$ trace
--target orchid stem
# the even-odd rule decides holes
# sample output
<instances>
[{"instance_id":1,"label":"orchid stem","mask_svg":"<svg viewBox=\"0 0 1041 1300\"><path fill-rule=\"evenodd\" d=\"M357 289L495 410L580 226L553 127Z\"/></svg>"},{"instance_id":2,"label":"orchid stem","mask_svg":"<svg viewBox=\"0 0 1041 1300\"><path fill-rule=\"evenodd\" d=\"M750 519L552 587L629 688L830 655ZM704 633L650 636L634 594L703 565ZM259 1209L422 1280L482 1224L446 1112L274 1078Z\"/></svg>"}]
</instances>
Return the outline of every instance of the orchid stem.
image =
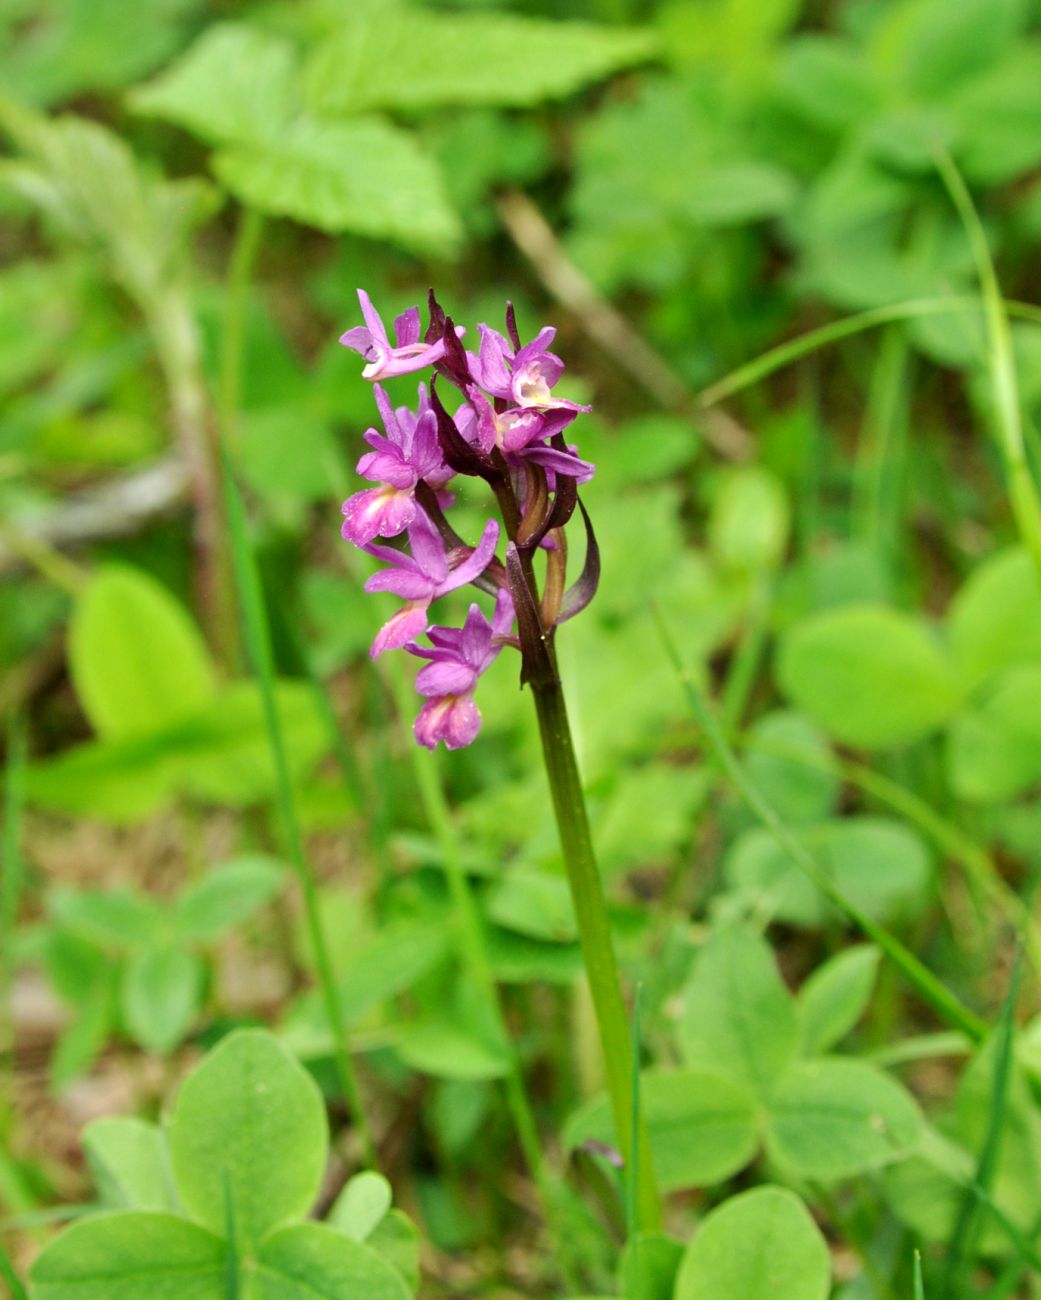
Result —
<instances>
[{"instance_id":1,"label":"orchid stem","mask_svg":"<svg viewBox=\"0 0 1041 1300\"><path fill-rule=\"evenodd\" d=\"M617 1139L626 1166L637 1160L637 1216L640 1229L652 1232L660 1228L662 1211L644 1124L639 1124L635 1153L630 1135L633 1128L633 1072L632 1039L612 940L603 887L595 855L560 677L556 673L531 680L541 736L543 752L565 864L578 925L581 947L598 1027Z\"/></svg>"}]
</instances>

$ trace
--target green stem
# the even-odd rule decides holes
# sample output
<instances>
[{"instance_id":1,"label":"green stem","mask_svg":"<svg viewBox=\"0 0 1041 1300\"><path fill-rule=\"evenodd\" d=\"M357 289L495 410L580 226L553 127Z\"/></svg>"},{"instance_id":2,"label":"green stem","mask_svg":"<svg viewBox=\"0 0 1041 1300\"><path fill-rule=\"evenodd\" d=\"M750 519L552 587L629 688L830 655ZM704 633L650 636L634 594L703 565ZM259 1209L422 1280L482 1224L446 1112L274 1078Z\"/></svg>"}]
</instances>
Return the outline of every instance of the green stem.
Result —
<instances>
[{"instance_id":1,"label":"green stem","mask_svg":"<svg viewBox=\"0 0 1041 1300\"><path fill-rule=\"evenodd\" d=\"M865 536L872 547L888 559L896 545L900 470L902 465L906 412L907 374L910 352L906 331L890 326L883 333L871 381L855 472L854 491L854 510L856 531Z\"/></svg>"},{"instance_id":2,"label":"green stem","mask_svg":"<svg viewBox=\"0 0 1041 1300\"><path fill-rule=\"evenodd\" d=\"M1010 504L1020 536L1041 574L1041 505L1026 456L1014 356L1008 311L1002 297L986 235L968 188L953 161L944 150L935 153L936 165L963 223L974 257L981 290L988 341L988 360L996 435L1004 463Z\"/></svg>"},{"instance_id":3,"label":"green stem","mask_svg":"<svg viewBox=\"0 0 1041 1300\"><path fill-rule=\"evenodd\" d=\"M692 712L718 762L742 798L790 859L821 891L835 907L885 952L921 996L948 1024L966 1034L974 1044L986 1038L988 1027L985 1021L967 1008L931 971L892 934L848 899L776 813L749 775L730 745L720 724L682 663L670 634L657 608L651 606L664 645L686 695Z\"/></svg>"},{"instance_id":4,"label":"green stem","mask_svg":"<svg viewBox=\"0 0 1041 1300\"><path fill-rule=\"evenodd\" d=\"M532 681L545 763L578 927L582 952L597 1021L616 1133L625 1162L638 1159L638 1202L640 1227L647 1232L659 1229L661 1221L661 1206L644 1125L640 1125L638 1152L633 1152L630 1137L633 1105L632 1046L604 894L593 846L563 693L556 673Z\"/></svg>"},{"instance_id":5,"label":"green stem","mask_svg":"<svg viewBox=\"0 0 1041 1300\"><path fill-rule=\"evenodd\" d=\"M484 994L491 1031L509 1063L504 1082L506 1099L520 1148L539 1193L546 1224L556 1237L557 1255L565 1280L574 1283L571 1244L562 1238L560 1217L557 1211L557 1189L546 1166L534 1113L527 1093L518 1052L509 1035L474 893L463 864L462 849L438 771L437 757L423 752L414 742L406 723L413 700L401 665L395 661L388 665L388 674L409 750L423 811L437 841L460 933L463 959L471 978Z\"/></svg>"},{"instance_id":6,"label":"green stem","mask_svg":"<svg viewBox=\"0 0 1041 1300\"><path fill-rule=\"evenodd\" d=\"M225 441L232 449L235 445L241 395L246 319L250 285L263 231L264 220L260 211L244 206L232 250L226 283L222 330L218 395L218 416Z\"/></svg>"},{"instance_id":7,"label":"green stem","mask_svg":"<svg viewBox=\"0 0 1041 1300\"><path fill-rule=\"evenodd\" d=\"M29 1300L29 1294L18 1277L1 1243L0 1244L0 1277L6 1284L9 1289L12 1300Z\"/></svg>"},{"instance_id":8,"label":"green stem","mask_svg":"<svg viewBox=\"0 0 1041 1300\"><path fill-rule=\"evenodd\" d=\"M14 1033L11 1003L14 975L13 952L14 935L24 880L24 869L21 847L22 820L25 802L25 775L26 761L25 732L20 718L12 718L7 729L7 760L5 784L3 833L0 845L0 1062L10 1061L10 1071L0 1068L3 1090L0 1094L0 1143L5 1145L10 1133L12 1107L9 1083L14 1071ZM20 1209L22 1205L16 1202L13 1208ZM12 1175L17 1171L12 1164Z\"/></svg>"},{"instance_id":9,"label":"green stem","mask_svg":"<svg viewBox=\"0 0 1041 1300\"><path fill-rule=\"evenodd\" d=\"M228 453L225 448L222 462L236 584L243 618L246 640L261 696L265 724L275 769L277 796L283 840L288 857L296 869L304 900L307 926L314 951L319 981L333 1043L334 1062L349 1114L361 1138L365 1160L371 1167L376 1165L375 1145L365 1114L348 1047L344 1017L320 911L317 883L312 866L305 853L290 777L286 749L275 697L275 674L267 614L257 566L248 535L245 513Z\"/></svg>"}]
</instances>

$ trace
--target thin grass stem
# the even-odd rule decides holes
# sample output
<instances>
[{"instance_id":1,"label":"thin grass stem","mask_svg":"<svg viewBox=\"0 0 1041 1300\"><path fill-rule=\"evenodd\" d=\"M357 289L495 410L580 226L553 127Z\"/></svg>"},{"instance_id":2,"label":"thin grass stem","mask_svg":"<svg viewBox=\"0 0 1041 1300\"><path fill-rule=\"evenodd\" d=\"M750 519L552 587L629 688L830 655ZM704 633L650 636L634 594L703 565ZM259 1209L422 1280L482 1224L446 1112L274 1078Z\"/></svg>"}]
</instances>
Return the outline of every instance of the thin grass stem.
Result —
<instances>
[{"instance_id":1,"label":"thin grass stem","mask_svg":"<svg viewBox=\"0 0 1041 1300\"><path fill-rule=\"evenodd\" d=\"M9 1289L12 1300L29 1300L29 1293L18 1277L1 1241L0 1244L0 1277L6 1284Z\"/></svg>"},{"instance_id":2,"label":"thin grass stem","mask_svg":"<svg viewBox=\"0 0 1041 1300\"><path fill-rule=\"evenodd\" d=\"M923 316L979 310L979 300L971 295L918 299L867 310L811 330L770 349L709 385L698 394L698 407L708 408L754 385L779 370L827 346L870 329ZM1003 305L1009 316L1041 323L1041 307L1008 299Z\"/></svg>"},{"instance_id":3,"label":"thin grass stem","mask_svg":"<svg viewBox=\"0 0 1041 1300\"><path fill-rule=\"evenodd\" d=\"M965 1270L972 1265L983 1222L979 1192L990 1194L997 1169L1008 1109L1015 1030L1014 1012L1018 995L1022 965L1021 954L1017 954L1008 990L997 1029L994 1068L987 1126L973 1182L973 1191L964 1196L951 1233L942 1295L951 1300L961 1291Z\"/></svg>"},{"instance_id":4,"label":"thin grass stem","mask_svg":"<svg viewBox=\"0 0 1041 1300\"><path fill-rule=\"evenodd\" d=\"M317 883L312 865L305 853L289 771L287 753L275 695L275 673L266 608L257 565L248 534L244 507L227 449L222 449L222 465L232 548L233 567L246 644L261 696L265 725L275 769L277 800L284 848L300 879L310 940L313 947L319 981L333 1043L333 1054L340 1086L352 1120L361 1139L365 1160L371 1167L376 1165L375 1145L362 1102L349 1051L344 1018L319 905Z\"/></svg>"},{"instance_id":5,"label":"thin grass stem","mask_svg":"<svg viewBox=\"0 0 1041 1300\"><path fill-rule=\"evenodd\" d=\"M730 745L712 710L683 665L671 636L656 606L651 608L663 642L694 716L717 760L739 794L786 854L842 914L882 949L918 993L950 1026L963 1032L975 1043L981 1042L989 1030L986 1022L969 1009L891 933L853 903L822 868L777 814L754 782Z\"/></svg>"},{"instance_id":6,"label":"thin grass stem","mask_svg":"<svg viewBox=\"0 0 1041 1300\"><path fill-rule=\"evenodd\" d=\"M987 354L996 435L1005 468L1009 500L1019 534L1041 575L1041 504L1026 454L1016 369L1008 311L1002 296L985 231L965 182L949 154L939 148L934 155L937 168L961 219L972 250L980 283L988 345Z\"/></svg>"}]
</instances>

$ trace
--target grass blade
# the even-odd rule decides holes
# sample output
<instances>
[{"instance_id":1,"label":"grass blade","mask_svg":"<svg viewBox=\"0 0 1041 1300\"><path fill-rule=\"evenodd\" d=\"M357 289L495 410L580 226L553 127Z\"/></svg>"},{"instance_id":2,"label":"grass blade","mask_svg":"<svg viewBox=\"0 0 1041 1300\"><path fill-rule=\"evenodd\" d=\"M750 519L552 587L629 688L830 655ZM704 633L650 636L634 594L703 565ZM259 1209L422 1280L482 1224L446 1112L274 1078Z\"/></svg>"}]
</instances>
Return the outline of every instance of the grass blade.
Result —
<instances>
[{"instance_id":1,"label":"grass blade","mask_svg":"<svg viewBox=\"0 0 1041 1300\"><path fill-rule=\"evenodd\" d=\"M696 720L721 767L750 809L794 863L846 917L885 952L923 999L952 1027L961 1031L974 1043L982 1042L988 1030L986 1022L963 1005L953 993L889 931L858 908L835 884L777 814L752 779L729 743L711 708L684 667L671 636L656 606L651 607L662 640Z\"/></svg>"},{"instance_id":2,"label":"grass blade","mask_svg":"<svg viewBox=\"0 0 1041 1300\"><path fill-rule=\"evenodd\" d=\"M307 923L333 1043L337 1074L349 1112L361 1138L367 1163L375 1166L375 1147L364 1111L349 1052L340 1000L319 908L317 885L312 866L306 857L289 772L285 743L275 696L275 673L267 613L257 565L248 533L243 503L226 446L222 448L222 466L235 581L248 653L261 695L265 724L275 769L278 810L285 852L297 871L303 893Z\"/></svg>"},{"instance_id":3,"label":"grass blade","mask_svg":"<svg viewBox=\"0 0 1041 1300\"><path fill-rule=\"evenodd\" d=\"M925 1300L925 1294L922 1270L921 1252L916 1250L914 1256L914 1300Z\"/></svg>"},{"instance_id":4,"label":"grass blade","mask_svg":"<svg viewBox=\"0 0 1041 1300\"><path fill-rule=\"evenodd\" d=\"M698 407L708 408L758 383L777 371L827 346L870 329L919 317L978 309L978 300L972 297L952 296L911 300L864 311L807 332L766 351L756 358L736 368L701 391L698 396ZM1009 300L1001 304L1010 316L1041 323L1041 308L1032 304Z\"/></svg>"},{"instance_id":5,"label":"grass blade","mask_svg":"<svg viewBox=\"0 0 1041 1300\"><path fill-rule=\"evenodd\" d=\"M989 1196L997 1168L1008 1105L1015 1031L1014 1011L1018 995L1022 965L1022 954L1018 953L996 1033L996 1054L987 1130L980 1153L972 1190L964 1197L951 1234L943 1293L946 1298L959 1294L963 1271L971 1266L984 1218L980 1192Z\"/></svg>"},{"instance_id":6,"label":"grass blade","mask_svg":"<svg viewBox=\"0 0 1041 1300\"><path fill-rule=\"evenodd\" d=\"M12 1264L5 1251L2 1242L0 1242L0 1277L6 1284L10 1292L11 1300L29 1300L29 1293L16 1274Z\"/></svg>"},{"instance_id":7,"label":"grass blade","mask_svg":"<svg viewBox=\"0 0 1041 1300\"><path fill-rule=\"evenodd\" d=\"M632 1061L632 1078L631 1095L632 1103L630 1129L630 1158L626 1167L626 1193L625 1197L627 1240L633 1241L639 1230L639 1174L640 1144L639 1137L642 1130L641 1097L641 1008L643 984L638 981L634 989L631 1031L632 1041L631 1057Z\"/></svg>"},{"instance_id":8,"label":"grass blade","mask_svg":"<svg viewBox=\"0 0 1041 1300\"><path fill-rule=\"evenodd\" d=\"M987 338L987 358L996 435L1004 464L1010 505L1020 536L1041 574L1041 505L1026 455L1022 418L1008 310L1002 297L986 235L968 188L949 154L940 148L934 155L937 168L962 221L975 259L982 297Z\"/></svg>"}]
</instances>

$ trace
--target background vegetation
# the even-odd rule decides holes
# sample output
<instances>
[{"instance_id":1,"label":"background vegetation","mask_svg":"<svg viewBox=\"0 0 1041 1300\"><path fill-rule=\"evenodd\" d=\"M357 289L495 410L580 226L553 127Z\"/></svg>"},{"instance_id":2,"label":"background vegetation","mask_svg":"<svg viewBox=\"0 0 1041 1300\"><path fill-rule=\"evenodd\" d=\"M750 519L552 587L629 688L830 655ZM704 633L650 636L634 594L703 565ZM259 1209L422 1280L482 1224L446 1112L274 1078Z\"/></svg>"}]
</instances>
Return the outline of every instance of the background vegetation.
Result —
<instances>
[{"instance_id":1,"label":"background vegetation","mask_svg":"<svg viewBox=\"0 0 1041 1300\"><path fill-rule=\"evenodd\" d=\"M187 1213L151 1257L208 1249L225 1279L224 1239L288 1279L306 1254L333 1295L414 1295L434 1297L616 1295L632 1300L740 1300L1037 1294L1041 1174L1041 941L1033 911L1041 863L1041 517L1034 488L1041 379L1041 9L1036 0L472 0L463 4L354 0L221 4L195 0L1 0L0 27L0 699L7 732L0 945L0 1268L13 1293L57 1224L104 1206ZM485 728L473 748L433 760L412 747L409 684L365 651L390 607L359 592L367 567L337 536L372 397L337 335L358 321L358 285L390 316L434 286L456 320L495 324L512 298L525 337L554 322L571 397L595 403L581 441L598 474L582 495L598 530L604 574L596 602L560 635L561 660L627 990L639 987L640 1100L667 1206L663 1236L633 1232L612 1129L530 700L503 655L481 689ZM296 1130L241 1120L254 1180L211 1162L259 1071ZM59 1277L80 1225L34 1277L34 1297L137 1296ZM355 1252L345 1274L304 1220L314 1203ZM367 1133L327 1016L330 989L349 1045ZM144 1239L136 1228L102 1250L129 1268ZM489 975L499 989L509 1048L489 1016ZM257 1296L301 1294L269 1278Z\"/></svg>"}]
</instances>

